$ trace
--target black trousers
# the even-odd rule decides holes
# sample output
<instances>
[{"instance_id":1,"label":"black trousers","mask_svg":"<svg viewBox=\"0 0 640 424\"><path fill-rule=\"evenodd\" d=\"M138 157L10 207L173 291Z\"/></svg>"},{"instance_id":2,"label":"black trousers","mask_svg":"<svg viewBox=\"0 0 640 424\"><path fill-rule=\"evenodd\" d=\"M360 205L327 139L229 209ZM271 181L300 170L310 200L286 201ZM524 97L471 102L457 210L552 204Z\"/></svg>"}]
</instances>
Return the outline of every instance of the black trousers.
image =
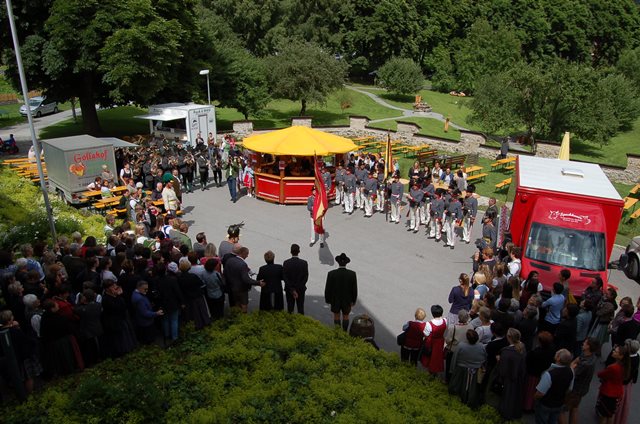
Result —
<instances>
[{"instance_id":1,"label":"black trousers","mask_svg":"<svg viewBox=\"0 0 640 424\"><path fill-rule=\"evenodd\" d=\"M208 182L209 176L209 174L208 169L206 169L200 168L200 179L201 187L205 187Z\"/></svg>"},{"instance_id":2,"label":"black trousers","mask_svg":"<svg viewBox=\"0 0 640 424\"><path fill-rule=\"evenodd\" d=\"M297 313L304 315L304 308L305 292L298 292L298 298L294 299L293 295L287 291L286 296L287 305L287 309L289 313L293 313L294 309L294 304L297 308Z\"/></svg>"}]
</instances>

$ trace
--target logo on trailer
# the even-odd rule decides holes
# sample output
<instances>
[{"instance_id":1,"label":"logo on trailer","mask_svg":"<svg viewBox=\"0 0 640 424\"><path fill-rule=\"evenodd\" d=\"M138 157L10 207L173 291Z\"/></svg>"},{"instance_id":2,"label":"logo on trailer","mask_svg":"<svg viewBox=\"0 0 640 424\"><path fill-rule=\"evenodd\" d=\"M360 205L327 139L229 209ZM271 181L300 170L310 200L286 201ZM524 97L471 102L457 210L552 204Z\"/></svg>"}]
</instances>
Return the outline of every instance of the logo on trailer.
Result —
<instances>
[{"instance_id":1,"label":"logo on trailer","mask_svg":"<svg viewBox=\"0 0 640 424\"><path fill-rule=\"evenodd\" d=\"M591 223L591 218L587 215L578 215L571 213L564 212L557 210L553 211L552 209L549 213L548 219L553 220L557 220L570 223L583 224L587 225Z\"/></svg>"}]
</instances>

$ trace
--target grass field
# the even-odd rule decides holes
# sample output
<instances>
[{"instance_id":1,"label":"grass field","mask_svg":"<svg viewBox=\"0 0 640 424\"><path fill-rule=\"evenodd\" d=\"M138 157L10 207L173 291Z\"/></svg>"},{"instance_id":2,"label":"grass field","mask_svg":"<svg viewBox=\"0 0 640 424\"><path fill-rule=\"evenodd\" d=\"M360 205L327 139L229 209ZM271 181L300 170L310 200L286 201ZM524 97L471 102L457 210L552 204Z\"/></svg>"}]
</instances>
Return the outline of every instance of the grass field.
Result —
<instances>
[{"instance_id":1,"label":"grass field","mask_svg":"<svg viewBox=\"0 0 640 424\"><path fill-rule=\"evenodd\" d=\"M454 128L450 127L448 132L444 131L444 123L434 118L412 117L403 117L398 119L398 120L406 122L412 122L417 124L421 127L417 134L424 135L433 136L458 141L460 140L460 132ZM391 121L386 121L371 123L368 125L371 127L395 131L397 128L397 120L389 120Z\"/></svg>"},{"instance_id":2,"label":"grass field","mask_svg":"<svg viewBox=\"0 0 640 424\"><path fill-rule=\"evenodd\" d=\"M640 118L635 121L632 130L618 135L610 140L607 145L601 145L594 143L579 141L572 141L571 146L571 159L576 160L617 166L626 167L627 163L626 154L629 153L640 155Z\"/></svg>"},{"instance_id":3,"label":"grass field","mask_svg":"<svg viewBox=\"0 0 640 424\"><path fill-rule=\"evenodd\" d=\"M144 134L149 133L149 128L148 121L141 119L135 118L135 116L144 114L147 110L129 106L99 110L98 114L104 135L109 136L119 137L127 135ZM79 117L78 122L74 122L72 118L47 127L40 132L40 137L45 139L63 137L81 134L84 134L81 117Z\"/></svg>"}]
</instances>

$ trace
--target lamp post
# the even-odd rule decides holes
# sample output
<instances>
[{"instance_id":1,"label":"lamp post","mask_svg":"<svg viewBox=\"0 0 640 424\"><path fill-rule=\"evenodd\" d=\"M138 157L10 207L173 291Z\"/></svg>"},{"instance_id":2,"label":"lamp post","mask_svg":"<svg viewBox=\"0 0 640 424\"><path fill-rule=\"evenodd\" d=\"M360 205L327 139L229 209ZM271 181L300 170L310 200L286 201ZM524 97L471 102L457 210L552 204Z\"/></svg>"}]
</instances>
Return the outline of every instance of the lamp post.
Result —
<instances>
[{"instance_id":1,"label":"lamp post","mask_svg":"<svg viewBox=\"0 0 640 424\"><path fill-rule=\"evenodd\" d=\"M43 168L41 160L41 149L36 136L31 109L29 102L27 83L21 56L19 42L13 14L12 5L11 0L6 0L7 13L10 25L14 48L21 86L26 107L27 117L31 135L32 145L34 149L36 158L36 164L38 171L40 181L40 185L50 227L52 240L55 245L57 239L53 211L50 203L45 181Z\"/></svg>"},{"instance_id":2,"label":"lamp post","mask_svg":"<svg viewBox=\"0 0 640 424\"><path fill-rule=\"evenodd\" d=\"M210 91L209 72L210 73L209 69L204 69L206 70L202 70L198 73L201 75L206 75L207 83L208 105L209 104L210 106L211 102Z\"/></svg>"}]
</instances>

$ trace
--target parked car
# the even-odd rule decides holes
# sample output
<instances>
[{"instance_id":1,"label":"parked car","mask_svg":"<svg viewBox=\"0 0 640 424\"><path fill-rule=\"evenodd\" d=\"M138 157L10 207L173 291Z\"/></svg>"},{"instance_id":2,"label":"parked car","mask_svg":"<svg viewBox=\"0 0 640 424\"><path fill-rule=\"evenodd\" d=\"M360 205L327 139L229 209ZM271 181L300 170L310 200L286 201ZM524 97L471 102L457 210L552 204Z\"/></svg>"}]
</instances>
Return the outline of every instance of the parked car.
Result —
<instances>
[{"instance_id":1,"label":"parked car","mask_svg":"<svg viewBox=\"0 0 640 424\"><path fill-rule=\"evenodd\" d=\"M627 247L624 253L620 259L620 266L623 270L625 274L628 278L632 279L639 283L640 283L640 236L635 236L631 241Z\"/></svg>"},{"instance_id":2,"label":"parked car","mask_svg":"<svg viewBox=\"0 0 640 424\"><path fill-rule=\"evenodd\" d=\"M33 97L29 100L29 104L31 111L32 116L39 117L46 114L55 113L59 111L58 107L57 102L53 101L49 102L46 97L40 96L36 96L38 97ZM26 105L21 106L19 111L22 116L27 116L27 109Z\"/></svg>"}]
</instances>

